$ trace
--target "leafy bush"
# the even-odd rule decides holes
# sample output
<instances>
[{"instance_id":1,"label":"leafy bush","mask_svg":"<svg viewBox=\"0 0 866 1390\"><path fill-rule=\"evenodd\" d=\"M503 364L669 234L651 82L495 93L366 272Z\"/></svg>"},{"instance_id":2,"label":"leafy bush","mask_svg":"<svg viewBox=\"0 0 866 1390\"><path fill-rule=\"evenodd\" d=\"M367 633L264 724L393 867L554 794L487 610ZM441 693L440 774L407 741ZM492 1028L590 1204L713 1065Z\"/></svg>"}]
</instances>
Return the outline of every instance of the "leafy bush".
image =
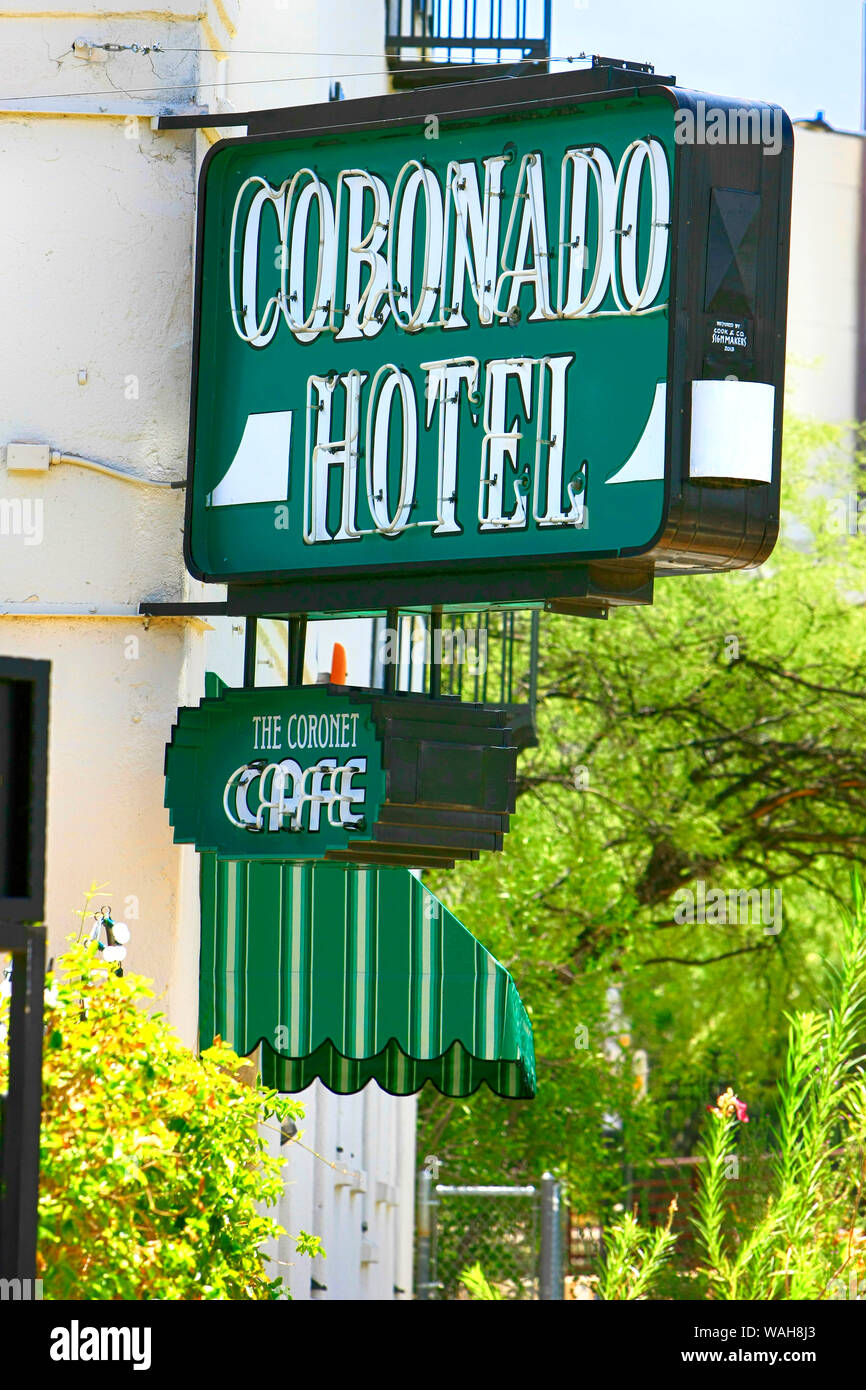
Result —
<instances>
[{"instance_id":1,"label":"leafy bush","mask_svg":"<svg viewBox=\"0 0 866 1390\"><path fill-rule=\"evenodd\" d=\"M465 1287L471 1300L496 1301L502 1299L502 1295L492 1286L483 1273L480 1263L477 1263L463 1271L460 1277L461 1282Z\"/></svg>"},{"instance_id":2,"label":"leafy bush","mask_svg":"<svg viewBox=\"0 0 866 1390\"><path fill-rule=\"evenodd\" d=\"M805 1011L790 1016L787 1056L780 1089L776 1136L764 1209L749 1225L733 1219L731 1199L737 1132L747 1117L744 1106L729 1089L710 1110L701 1143L696 1215L692 1218L703 1256L697 1274L701 1290L710 1298L725 1300L814 1300L856 1296L866 1270L866 1240L862 1226L862 1192L866 1161L866 1083L860 1050L866 1025L866 907L859 882L854 885L854 910L844 930L839 967L830 969L830 1000L825 1012ZM663 1260L675 1240L667 1227L650 1232L629 1216L606 1234L607 1257L599 1289L604 1298L646 1297L657 1286Z\"/></svg>"},{"instance_id":3,"label":"leafy bush","mask_svg":"<svg viewBox=\"0 0 866 1390\"><path fill-rule=\"evenodd\" d=\"M859 884L855 883L855 907L844 933L839 969L831 969L831 1000L826 1013L805 1011L791 1016L785 1073L779 1087L778 1150L774 1157L772 1183L765 1212L748 1233L728 1229L723 1170L737 1124L735 1115L713 1112L699 1176L697 1230L703 1245L710 1296L726 1299L819 1299L833 1295L840 1277L857 1261L866 1128L866 1082L859 1053L866 1021L866 912Z\"/></svg>"},{"instance_id":4,"label":"leafy bush","mask_svg":"<svg viewBox=\"0 0 866 1390\"><path fill-rule=\"evenodd\" d=\"M649 1230L642 1228L632 1213L627 1213L605 1233L605 1255L598 1287L598 1297L604 1300L637 1300L645 1297L656 1281L672 1251L677 1238L670 1228L677 1203L671 1201L665 1226Z\"/></svg>"},{"instance_id":5,"label":"leafy bush","mask_svg":"<svg viewBox=\"0 0 866 1390\"><path fill-rule=\"evenodd\" d=\"M46 1299L126 1300L275 1299L286 1295L281 1280L268 1277L259 1250L265 1240L285 1233L261 1208L274 1203L282 1191L281 1160L270 1155L257 1127L271 1115L275 1124L304 1116L300 1105L236 1078L243 1060L219 1042L198 1057L181 1043L163 1015L144 1008L153 995L147 980L100 963L96 943L89 941L74 945L60 960L61 971L49 977L46 1006L37 1274L43 1281ZM300 1232L299 1253L321 1254L318 1240ZM0 1047L0 1091L6 1087L7 1050ZM8 1001L0 999L0 1035L8 1009Z\"/></svg>"}]
</instances>

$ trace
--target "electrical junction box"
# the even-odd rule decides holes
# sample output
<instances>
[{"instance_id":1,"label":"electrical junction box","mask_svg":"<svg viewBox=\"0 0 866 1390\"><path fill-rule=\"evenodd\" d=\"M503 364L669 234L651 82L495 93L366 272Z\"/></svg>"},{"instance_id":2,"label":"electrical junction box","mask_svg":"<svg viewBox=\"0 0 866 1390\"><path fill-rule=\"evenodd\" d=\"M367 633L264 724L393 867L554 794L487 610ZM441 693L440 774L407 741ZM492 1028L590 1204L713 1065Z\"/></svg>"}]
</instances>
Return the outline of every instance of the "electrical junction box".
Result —
<instances>
[{"instance_id":1,"label":"electrical junction box","mask_svg":"<svg viewBox=\"0 0 866 1390\"><path fill-rule=\"evenodd\" d=\"M6 451L6 464L8 473L30 473L37 472L44 473L48 471L50 462L50 450L48 444L41 444L12 442L8 444Z\"/></svg>"}]
</instances>

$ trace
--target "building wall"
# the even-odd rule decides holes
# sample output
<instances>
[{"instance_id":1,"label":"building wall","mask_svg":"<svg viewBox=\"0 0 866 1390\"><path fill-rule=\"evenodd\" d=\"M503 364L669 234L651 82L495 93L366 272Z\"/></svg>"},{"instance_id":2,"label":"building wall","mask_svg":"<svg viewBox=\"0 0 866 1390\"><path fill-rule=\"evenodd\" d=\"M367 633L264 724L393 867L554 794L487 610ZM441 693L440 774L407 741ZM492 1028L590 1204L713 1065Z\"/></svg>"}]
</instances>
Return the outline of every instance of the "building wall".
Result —
<instances>
[{"instance_id":1,"label":"building wall","mask_svg":"<svg viewBox=\"0 0 866 1390\"><path fill-rule=\"evenodd\" d=\"M860 296L862 292L864 173L866 139L860 134L838 132L800 122L796 127L787 346L788 360L787 403L795 412L828 422L847 423L854 420L861 410Z\"/></svg>"},{"instance_id":2,"label":"building wall","mask_svg":"<svg viewBox=\"0 0 866 1390\"><path fill-rule=\"evenodd\" d=\"M62 947L90 882L105 883L110 905L132 917L134 965L154 979L187 1043L196 1040L196 970L189 915L182 915L184 853L173 846L162 799L162 751L178 705L198 696L202 681L203 624L142 621L137 615L141 599L180 597L185 586L182 553L183 491L114 479L72 464L57 463L45 473L0 474L0 494L31 517L30 534L0 534L0 647L6 654L48 657L52 664L46 911L52 955ZM5 360L0 405L0 451L10 442L36 443L161 482L185 477L192 283L190 273L196 143L191 133L156 135L145 118L76 112L68 115L0 114L0 167L5 186L20 193L4 200L2 297L7 325L18 325ZM95 73L82 63L61 82L45 52L70 46L83 21L15 23L12 48L0 47L3 88L35 92L107 87L108 62ZM85 36L119 41L118 26L95 23ZM123 906L128 898L137 898L138 919ZM167 44L174 29L162 24L157 33Z\"/></svg>"},{"instance_id":3,"label":"building wall","mask_svg":"<svg viewBox=\"0 0 866 1390\"><path fill-rule=\"evenodd\" d=\"M203 592L185 573L182 556L183 491L162 485L185 478L197 171L225 111L327 99L331 77L339 77L348 96L385 91L382 0L339 0L325 7L310 0L173 0L155 9L115 0L108 11L91 0L54 12L40 0L19 0L13 12L0 13L0 93L0 163L4 208L0 234L0 284L5 346L0 402L0 653L52 661L46 908L51 954L61 951L91 881L104 886L93 905L110 904L132 927L129 967L154 979L160 1003L187 1043L196 1042L199 922L197 855L173 844L163 800L163 752L178 706L200 699L206 668L240 684L243 636L240 623L139 618L141 600L183 600ZM310 1208L303 1229L326 1236L328 1297L393 1297L393 1287L411 1288L412 1180L415 1103L374 1092L342 1100L319 1089L311 1098L306 1134L321 1153L342 1134L368 1189L351 1195L335 1180L340 1176L297 1146L291 1152L287 1215ZM10 442L36 443L151 480L127 482L68 462L54 462L46 473L9 474L5 451ZM215 124L203 133L155 131L150 117L174 111L213 111ZM310 1297L309 1261L297 1261L296 1298ZM104 52L104 43L160 47L161 52ZM307 677L315 679L320 666L315 638ZM262 678L281 679L278 653ZM92 46L81 57L72 47L80 38Z\"/></svg>"},{"instance_id":4,"label":"building wall","mask_svg":"<svg viewBox=\"0 0 866 1390\"><path fill-rule=\"evenodd\" d=\"M236 33L224 65L225 96L238 111L308 104L327 100L331 82L338 79L347 99L380 94L388 90L384 53L385 0L277 0L256 0L239 5Z\"/></svg>"},{"instance_id":5,"label":"building wall","mask_svg":"<svg viewBox=\"0 0 866 1390\"><path fill-rule=\"evenodd\" d=\"M396 1099L371 1084L354 1096L336 1097L318 1082L296 1097L306 1110L297 1139L282 1147L290 1156L291 1177L275 1215L287 1233L269 1248L274 1271L287 1279L294 1299L361 1300L410 1299L413 1285L413 1227L404 1214L414 1208L415 1164L415 1098ZM320 1235L327 1255L311 1261L295 1253L295 1239L302 1230ZM272 1129L266 1134L271 1152L280 1151L280 1137Z\"/></svg>"}]
</instances>

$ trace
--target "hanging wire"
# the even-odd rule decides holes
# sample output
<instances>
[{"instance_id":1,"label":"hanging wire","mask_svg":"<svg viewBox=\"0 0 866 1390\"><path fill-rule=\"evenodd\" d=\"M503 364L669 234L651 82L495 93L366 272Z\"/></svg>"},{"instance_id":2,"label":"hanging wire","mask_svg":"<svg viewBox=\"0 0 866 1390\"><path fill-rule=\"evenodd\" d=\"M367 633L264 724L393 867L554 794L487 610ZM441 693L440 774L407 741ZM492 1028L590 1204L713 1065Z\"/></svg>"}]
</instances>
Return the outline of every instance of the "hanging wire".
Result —
<instances>
[{"instance_id":1,"label":"hanging wire","mask_svg":"<svg viewBox=\"0 0 866 1390\"><path fill-rule=\"evenodd\" d=\"M0 102L57 101L100 97L133 96L140 94L157 94L195 87L196 89L233 87L321 80L340 80L352 78L368 78L379 74L368 71L319 74L315 73L255 79L235 79L225 82L200 83L196 80L181 80L150 87L123 87L118 85L108 89L57 93L9 95L0 95ZM445 64L430 60L424 60L425 65L402 70L401 76L427 72L431 68L447 67L451 72L476 69L479 65L474 63L458 64ZM517 60L525 64L536 63L589 61L589 55L581 54L572 56ZM486 67L500 66L510 69L514 69L515 62L502 62L482 65ZM495 77L476 79L474 86L500 79ZM546 72L526 74L528 79L549 76ZM365 126L387 123L387 119L364 122ZM463 82L437 84L437 91ZM515 108L529 103L511 103ZM254 114L262 116L269 114L264 110Z\"/></svg>"},{"instance_id":2,"label":"hanging wire","mask_svg":"<svg viewBox=\"0 0 866 1390\"><path fill-rule=\"evenodd\" d=\"M311 50L246 50L226 48L230 55L312 57L345 57L378 59L389 56L384 49L377 52ZM590 57L584 52L579 54L536 58L527 57L516 61L535 62L571 62ZM205 47L160 48L156 46L154 51L166 53L213 53L213 49ZM429 36L418 35L419 43L401 45L405 47L422 47L447 48L449 45L430 45ZM499 47L520 50L523 40L508 38L501 43ZM515 60L486 60L482 66L513 66ZM453 66L440 59L418 57L417 61L438 66ZM451 42L451 48L471 50L474 46L470 37L464 42ZM93 47L103 47L103 45L89 45ZM461 40L465 36L456 36Z\"/></svg>"},{"instance_id":3,"label":"hanging wire","mask_svg":"<svg viewBox=\"0 0 866 1390\"><path fill-rule=\"evenodd\" d=\"M282 1129L262 1120L261 1127L279 1134L287 1147L292 1144L296 1144L330 1168L344 1176L355 1177L355 1171L347 1169L332 1161L327 1159L302 1141L296 1134L286 1140Z\"/></svg>"},{"instance_id":4,"label":"hanging wire","mask_svg":"<svg viewBox=\"0 0 866 1390\"><path fill-rule=\"evenodd\" d=\"M348 1177L355 1177L354 1171L346 1169L336 1163L325 1158L309 1146L303 1143L297 1136L294 1136L287 1141L287 1146L291 1144L297 1144L328 1167L341 1174Z\"/></svg>"}]
</instances>

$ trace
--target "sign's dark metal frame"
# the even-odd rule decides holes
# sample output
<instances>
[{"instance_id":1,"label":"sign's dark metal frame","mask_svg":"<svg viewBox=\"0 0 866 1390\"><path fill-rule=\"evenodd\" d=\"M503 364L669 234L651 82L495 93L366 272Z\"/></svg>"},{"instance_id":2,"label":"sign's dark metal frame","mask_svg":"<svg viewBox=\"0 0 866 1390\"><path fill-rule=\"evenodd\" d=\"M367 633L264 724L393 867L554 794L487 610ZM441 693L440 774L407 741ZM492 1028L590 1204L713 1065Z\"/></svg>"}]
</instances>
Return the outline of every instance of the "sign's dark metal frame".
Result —
<instances>
[{"instance_id":1,"label":"sign's dark metal frame","mask_svg":"<svg viewBox=\"0 0 866 1390\"><path fill-rule=\"evenodd\" d=\"M434 699L408 691L384 695L379 690L344 689L352 701L370 705L372 720L382 741L387 793L371 840L325 855L330 860L359 864L452 867L457 859L478 859L481 851L500 851L516 804L516 747L513 742L508 710L447 696Z\"/></svg>"},{"instance_id":2,"label":"sign's dark metal frame","mask_svg":"<svg viewBox=\"0 0 866 1390\"><path fill-rule=\"evenodd\" d=\"M391 573L370 566L347 566L322 574L248 573L229 583L227 604L196 611L260 614L359 612L434 604L449 606L540 602L560 611L598 612L618 603L651 603L653 575L712 572L758 565L771 553L778 531L787 276L794 133L789 118L781 110L750 102L750 109L771 111L782 123L781 149L773 154L759 143L683 143L676 146L671 252L664 518L656 537L642 552L607 552L574 560L542 558L515 566L484 567L484 561L402 564ZM776 389L771 483L725 484L691 481L687 468L692 380L722 378L732 364L707 364L703 301L712 188L763 192L751 351L746 363L736 363L741 379L771 383ZM255 140L342 136L375 124L383 130L435 115L441 123L522 112L582 107L615 98L663 96L676 108L698 114L700 100L723 112L743 109L739 101L685 90L648 74L598 67L588 70L447 86L432 90L254 114L247 117ZM193 562L189 542L193 502L192 486L201 321L202 247L208 163L226 142L218 142L206 155L200 178L186 518L184 548L187 567L201 581L212 582ZM150 613L190 612L189 605L141 604ZM173 118L160 118L160 126L171 127Z\"/></svg>"}]
</instances>

